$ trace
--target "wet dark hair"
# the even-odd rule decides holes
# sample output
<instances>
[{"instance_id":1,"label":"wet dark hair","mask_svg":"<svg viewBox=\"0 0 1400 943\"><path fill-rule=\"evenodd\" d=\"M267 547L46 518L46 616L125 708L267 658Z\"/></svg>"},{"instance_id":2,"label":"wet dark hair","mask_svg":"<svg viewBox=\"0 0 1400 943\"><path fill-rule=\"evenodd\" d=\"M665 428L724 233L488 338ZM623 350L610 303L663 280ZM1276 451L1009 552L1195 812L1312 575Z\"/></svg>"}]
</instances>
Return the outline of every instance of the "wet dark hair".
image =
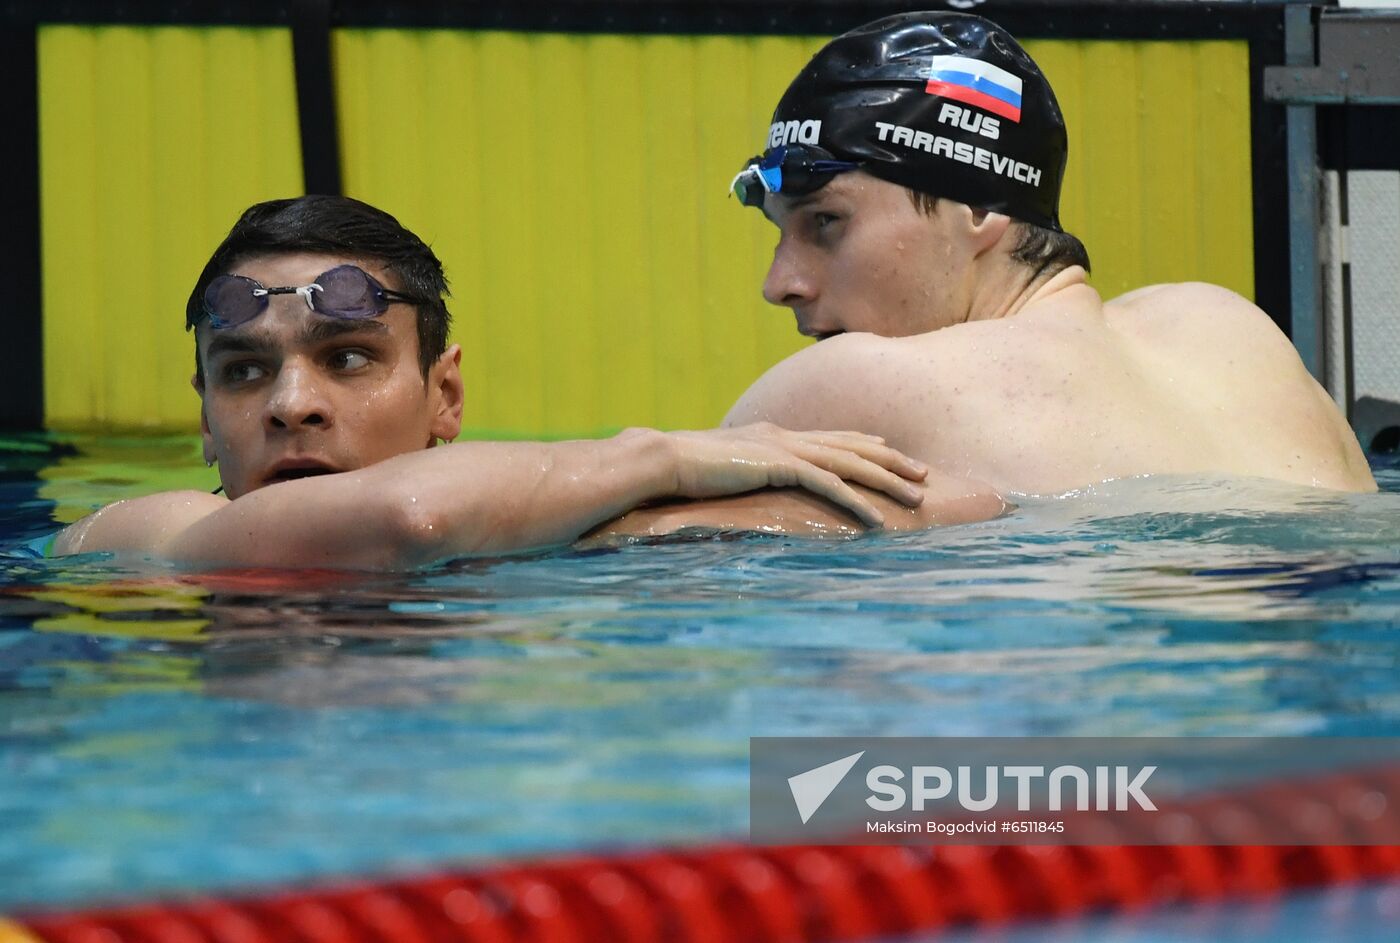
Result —
<instances>
[{"instance_id":1,"label":"wet dark hair","mask_svg":"<svg viewBox=\"0 0 1400 943\"><path fill-rule=\"evenodd\" d=\"M1090 272L1090 262L1086 247L1078 238L1067 232L1053 230L1014 218L1011 224L1019 229L1017 241L1010 254L1013 259L1031 269L1031 280L1050 275L1077 264ZM912 202L923 214L930 215L936 213L939 197L923 192L905 188Z\"/></svg>"},{"instance_id":2,"label":"wet dark hair","mask_svg":"<svg viewBox=\"0 0 1400 943\"><path fill-rule=\"evenodd\" d=\"M246 209L202 270L186 304L186 330L192 329L206 317L203 300L205 289L214 278L230 272L240 261L257 256L310 252L353 257L376 263L400 280L396 290L427 301L417 306L419 361L424 377L446 348L450 317L444 299L450 294L441 262L428 245L389 214L366 203L347 197L319 195L261 202ZM196 372L201 383L204 377L196 348Z\"/></svg>"}]
</instances>

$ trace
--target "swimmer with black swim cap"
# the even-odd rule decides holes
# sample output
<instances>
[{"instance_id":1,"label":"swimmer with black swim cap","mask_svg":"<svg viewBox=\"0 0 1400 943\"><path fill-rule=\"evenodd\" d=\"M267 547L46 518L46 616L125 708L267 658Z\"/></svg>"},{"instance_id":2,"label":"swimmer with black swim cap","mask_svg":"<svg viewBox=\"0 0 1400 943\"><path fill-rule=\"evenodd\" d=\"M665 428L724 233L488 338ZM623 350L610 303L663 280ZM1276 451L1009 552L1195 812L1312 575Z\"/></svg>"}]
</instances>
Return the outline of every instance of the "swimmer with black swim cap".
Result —
<instances>
[{"instance_id":1,"label":"swimmer with black swim cap","mask_svg":"<svg viewBox=\"0 0 1400 943\"><path fill-rule=\"evenodd\" d=\"M878 281L867 274L881 268L872 258L823 287L824 303L814 307L800 283L795 292L784 283L788 260L780 250L764 292L771 302L793 308L801 332L823 339L856 330L901 337L983 317L987 302L973 300L977 281L1016 285L1017 294L1067 268L1089 269L1088 255L1080 241L1062 229L1057 207L1068 154L1066 127L1052 88L1033 60L1006 31L979 16L942 12L903 14L882 19L839 36L820 50L792 82L775 109L762 153L748 161L730 185L743 204L760 208L781 227L789 209L825 195L834 180L855 180L867 191L877 183L900 187L925 218L939 223L939 203L970 208L979 224L992 218L988 233L1010 232L999 265L974 264L974 257L946 258L950 271L925 270L926 279L910 281L886 271ZM880 237L887 249L911 243L893 230ZM798 274L811 269L795 251L792 261ZM839 185L836 190L853 192L855 185ZM844 224L849 214L829 214Z\"/></svg>"},{"instance_id":2,"label":"swimmer with black swim cap","mask_svg":"<svg viewBox=\"0 0 1400 943\"><path fill-rule=\"evenodd\" d=\"M1069 149L1064 119L1046 77L1018 43L995 23L967 14L928 12L887 17L837 37L818 52L782 95L759 155L746 161L731 188L745 205L759 207L780 232L763 290L768 302L791 309L802 333L820 340L768 370L729 412L727 425L766 420L791 428L854 427L880 436L931 466L927 489L967 496L1063 493L1114 478L1156 474L1245 475L1353 491L1375 490L1370 470L1349 427L1269 317L1233 291L1198 283L1147 287L1107 303L1087 283L1088 256L1078 239L1064 231L1057 207ZM679 526L761 526L786 514L820 524L818 512L772 493L727 499L716 508L632 512L613 532L656 533Z\"/></svg>"}]
</instances>

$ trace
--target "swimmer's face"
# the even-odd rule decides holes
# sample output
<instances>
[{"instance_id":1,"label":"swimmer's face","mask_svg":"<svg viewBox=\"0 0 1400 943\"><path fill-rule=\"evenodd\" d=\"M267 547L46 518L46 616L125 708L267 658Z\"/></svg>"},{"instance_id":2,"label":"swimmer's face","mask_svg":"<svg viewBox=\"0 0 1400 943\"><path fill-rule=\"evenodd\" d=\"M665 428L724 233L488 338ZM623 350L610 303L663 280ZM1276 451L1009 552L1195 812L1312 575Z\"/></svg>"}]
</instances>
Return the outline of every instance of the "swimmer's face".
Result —
<instances>
[{"instance_id":1,"label":"swimmer's face","mask_svg":"<svg viewBox=\"0 0 1400 943\"><path fill-rule=\"evenodd\" d=\"M914 205L905 189L858 171L838 175L822 188L805 196L769 195L763 210L781 234L762 290L768 303L790 308L795 313L799 332L820 339L844 332L868 332L891 337L919 334L968 319L972 298L972 260L978 250L966 234L961 205L940 202L938 214L924 214Z\"/></svg>"},{"instance_id":2,"label":"swimmer's face","mask_svg":"<svg viewBox=\"0 0 1400 943\"><path fill-rule=\"evenodd\" d=\"M418 361L417 312L412 304L392 304L384 314L363 320L342 320L312 312L298 294L273 295L265 312L237 327L214 331L205 320L197 327L197 344L205 376L194 383L202 398L201 422L206 458L217 460L224 489L231 499L289 478L353 470L457 436L460 426L463 388L458 368L460 349L452 344L430 369L426 382ZM303 286L340 264L355 263L390 290L403 290L395 277L378 265L362 259L311 253L251 257L234 266L229 273L247 276L268 287Z\"/></svg>"}]
</instances>

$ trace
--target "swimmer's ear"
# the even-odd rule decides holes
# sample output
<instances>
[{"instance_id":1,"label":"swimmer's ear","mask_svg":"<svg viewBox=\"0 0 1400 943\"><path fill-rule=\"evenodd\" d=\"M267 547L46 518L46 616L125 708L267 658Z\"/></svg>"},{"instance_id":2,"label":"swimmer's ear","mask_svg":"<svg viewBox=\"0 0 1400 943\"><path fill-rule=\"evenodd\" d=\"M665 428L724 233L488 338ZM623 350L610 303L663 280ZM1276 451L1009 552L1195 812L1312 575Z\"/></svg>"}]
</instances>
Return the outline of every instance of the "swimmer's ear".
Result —
<instances>
[{"instance_id":1,"label":"swimmer's ear","mask_svg":"<svg viewBox=\"0 0 1400 943\"><path fill-rule=\"evenodd\" d=\"M214 446L212 436L208 422L206 408L201 402L200 415L200 423L202 442L203 459L207 465L211 465L218 459ZM196 380L196 388L203 396L203 391Z\"/></svg>"},{"instance_id":2,"label":"swimmer's ear","mask_svg":"<svg viewBox=\"0 0 1400 943\"><path fill-rule=\"evenodd\" d=\"M959 205L962 211L968 214L968 226L975 255L981 255L997 247L1006 236L1013 221L1008 215L962 205Z\"/></svg>"},{"instance_id":3,"label":"swimmer's ear","mask_svg":"<svg viewBox=\"0 0 1400 943\"><path fill-rule=\"evenodd\" d=\"M430 368L428 378L428 392L432 414L430 432L432 436L447 441L455 439L460 434L464 401L464 384L460 371L461 350L459 345L451 344Z\"/></svg>"},{"instance_id":4,"label":"swimmer's ear","mask_svg":"<svg viewBox=\"0 0 1400 943\"><path fill-rule=\"evenodd\" d=\"M216 459L204 401L205 388L198 371L191 378L191 384L201 399L200 412L200 425L203 444L203 458L207 465L211 465Z\"/></svg>"}]
</instances>

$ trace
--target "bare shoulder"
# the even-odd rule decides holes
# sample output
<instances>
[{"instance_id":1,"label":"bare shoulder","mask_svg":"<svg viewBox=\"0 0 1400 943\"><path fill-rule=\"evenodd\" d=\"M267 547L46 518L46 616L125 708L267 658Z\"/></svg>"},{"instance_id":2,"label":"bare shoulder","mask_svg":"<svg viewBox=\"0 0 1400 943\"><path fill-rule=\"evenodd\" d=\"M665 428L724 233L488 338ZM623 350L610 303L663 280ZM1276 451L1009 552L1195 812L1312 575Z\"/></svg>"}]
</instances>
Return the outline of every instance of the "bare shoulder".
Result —
<instances>
[{"instance_id":1,"label":"bare shoulder","mask_svg":"<svg viewBox=\"0 0 1400 943\"><path fill-rule=\"evenodd\" d=\"M1188 282L1152 286L1122 295L1105 306L1106 315L1121 328L1136 331L1153 340L1174 348L1185 347L1207 354L1256 357L1262 364L1296 360L1296 353L1290 341L1269 315L1248 299L1229 289L1209 283Z\"/></svg>"},{"instance_id":2,"label":"bare shoulder","mask_svg":"<svg viewBox=\"0 0 1400 943\"><path fill-rule=\"evenodd\" d=\"M117 502L102 508L64 529L56 539L54 547L57 554L128 551L137 552L159 552L175 537L203 518L229 504L227 498L199 491L173 491Z\"/></svg>"},{"instance_id":3,"label":"bare shoulder","mask_svg":"<svg viewBox=\"0 0 1400 943\"><path fill-rule=\"evenodd\" d=\"M1147 286L1120 296L1107 303L1106 308L1113 310L1130 310L1147 315L1158 314L1180 318L1199 318L1225 328L1269 328L1277 331L1272 319L1253 302L1231 289L1205 282L1183 282Z\"/></svg>"},{"instance_id":4,"label":"bare shoulder","mask_svg":"<svg viewBox=\"0 0 1400 943\"><path fill-rule=\"evenodd\" d=\"M918 347L906 338L889 338L871 334L845 334L819 342L787 358L765 372L740 398L725 419L725 426L765 421L793 429L848 428L889 436L890 405L903 388L916 363L923 359Z\"/></svg>"}]
</instances>

